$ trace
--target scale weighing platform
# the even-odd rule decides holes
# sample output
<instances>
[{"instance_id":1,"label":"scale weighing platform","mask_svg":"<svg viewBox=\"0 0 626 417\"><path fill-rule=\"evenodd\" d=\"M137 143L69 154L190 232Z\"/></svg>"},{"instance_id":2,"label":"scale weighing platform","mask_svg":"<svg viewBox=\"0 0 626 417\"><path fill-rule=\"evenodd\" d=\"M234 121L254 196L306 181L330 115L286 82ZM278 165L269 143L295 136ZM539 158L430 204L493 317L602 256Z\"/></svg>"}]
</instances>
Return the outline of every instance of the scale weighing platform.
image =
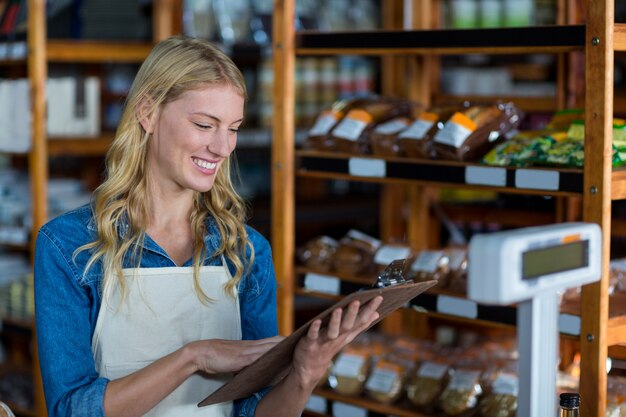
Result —
<instances>
[{"instance_id":1,"label":"scale weighing platform","mask_svg":"<svg viewBox=\"0 0 626 417\"><path fill-rule=\"evenodd\" d=\"M601 276L601 261L602 257L601 228L596 224L590 223L572 222L477 235L472 238L469 245L468 298L479 303L497 305L518 304L517 328L519 357L519 388L517 417L553 416L556 411L556 375L558 359L558 332L559 294L567 289L598 281Z\"/></svg>"}]
</instances>

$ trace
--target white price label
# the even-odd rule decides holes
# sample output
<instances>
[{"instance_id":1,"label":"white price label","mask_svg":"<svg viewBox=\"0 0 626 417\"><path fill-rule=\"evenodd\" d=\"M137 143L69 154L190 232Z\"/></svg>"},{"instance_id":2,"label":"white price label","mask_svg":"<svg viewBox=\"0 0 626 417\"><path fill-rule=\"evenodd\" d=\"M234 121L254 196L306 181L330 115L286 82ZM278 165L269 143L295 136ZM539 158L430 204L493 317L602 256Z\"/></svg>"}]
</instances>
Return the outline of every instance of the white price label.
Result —
<instances>
[{"instance_id":1,"label":"white price label","mask_svg":"<svg viewBox=\"0 0 626 417\"><path fill-rule=\"evenodd\" d=\"M343 353L339 357L333 367L333 374L338 376L342 376L348 378L354 378L358 377L361 373L366 360L364 356Z\"/></svg>"},{"instance_id":2,"label":"white price label","mask_svg":"<svg viewBox=\"0 0 626 417\"><path fill-rule=\"evenodd\" d=\"M465 170L465 182L468 184L480 185L497 186L506 187L506 168L492 167L467 166Z\"/></svg>"},{"instance_id":3,"label":"white price label","mask_svg":"<svg viewBox=\"0 0 626 417\"><path fill-rule=\"evenodd\" d=\"M450 389L460 391L464 391L472 389L478 382L479 384L480 371L457 370L454 374L450 383L449 386Z\"/></svg>"},{"instance_id":4,"label":"white price label","mask_svg":"<svg viewBox=\"0 0 626 417\"><path fill-rule=\"evenodd\" d=\"M418 119L410 125L407 129L400 133L398 137L401 139L423 140L428 132L433 126L435 122L427 120Z\"/></svg>"},{"instance_id":5,"label":"white price label","mask_svg":"<svg viewBox=\"0 0 626 417\"><path fill-rule=\"evenodd\" d=\"M435 142L436 142L452 146L456 148L460 147L470 135L473 131L464 126L463 126L452 121L447 121L443 128L436 133L434 138Z\"/></svg>"},{"instance_id":6,"label":"white price label","mask_svg":"<svg viewBox=\"0 0 626 417\"><path fill-rule=\"evenodd\" d=\"M312 128L308 132L309 136L322 136L328 134L334 125L336 124L337 120L332 114L326 114L319 117L316 121Z\"/></svg>"},{"instance_id":7,"label":"white price label","mask_svg":"<svg viewBox=\"0 0 626 417\"><path fill-rule=\"evenodd\" d=\"M333 417L368 417L368 412L366 409L359 407L339 402L333 400L332 407L332 413Z\"/></svg>"},{"instance_id":8,"label":"white price label","mask_svg":"<svg viewBox=\"0 0 626 417\"><path fill-rule=\"evenodd\" d=\"M519 381L516 375L504 373L500 373L496 379L493 384L493 391L498 394L510 395L513 396L518 396L519 385Z\"/></svg>"},{"instance_id":9,"label":"white price label","mask_svg":"<svg viewBox=\"0 0 626 417\"><path fill-rule=\"evenodd\" d=\"M421 271L429 273L434 273L438 268L440 260L444 255L444 251L430 251L426 250L421 252L416 259L412 264L410 268L412 272L416 272Z\"/></svg>"},{"instance_id":10,"label":"white price label","mask_svg":"<svg viewBox=\"0 0 626 417\"><path fill-rule=\"evenodd\" d=\"M337 137L348 140L352 141L356 141L360 136L364 130L367 126L367 123L363 121L349 118L346 118L341 121L333 131L332 134Z\"/></svg>"},{"instance_id":11,"label":"white price label","mask_svg":"<svg viewBox=\"0 0 626 417\"><path fill-rule=\"evenodd\" d=\"M403 129L407 127L408 123L407 123L406 119L394 119L390 121L377 126L374 132L385 135L389 135L397 133Z\"/></svg>"},{"instance_id":12,"label":"white price label","mask_svg":"<svg viewBox=\"0 0 626 417\"><path fill-rule=\"evenodd\" d=\"M382 265L386 265L397 259L405 259L409 257L410 253L410 248L402 246L392 245L383 245L376 253L374 257L374 263Z\"/></svg>"},{"instance_id":13,"label":"white price label","mask_svg":"<svg viewBox=\"0 0 626 417\"><path fill-rule=\"evenodd\" d=\"M453 249L455 248L446 250L446 253L449 258L449 262L448 265L450 270L455 271L460 269L461 265L467 256L467 251L460 249Z\"/></svg>"},{"instance_id":14,"label":"white price label","mask_svg":"<svg viewBox=\"0 0 626 417\"><path fill-rule=\"evenodd\" d=\"M397 372L392 370L386 369L375 368L366 383L366 389L376 392L385 393L389 393L393 386L395 381L396 381L400 378Z\"/></svg>"},{"instance_id":15,"label":"white price label","mask_svg":"<svg viewBox=\"0 0 626 417\"><path fill-rule=\"evenodd\" d=\"M304 281L304 285L305 289L309 291L313 291L335 295L339 295L340 291L341 281L336 277L313 273L306 273Z\"/></svg>"},{"instance_id":16,"label":"white price label","mask_svg":"<svg viewBox=\"0 0 626 417\"><path fill-rule=\"evenodd\" d=\"M517 169L515 173L515 187L520 188L546 190L559 190L559 172L556 171L521 169Z\"/></svg>"},{"instance_id":17,"label":"white price label","mask_svg":"<svg viewBox=\"0 0 626 417\"><path fill-rule=\"evenodd\" d=\"M473 319L477 319L478 313L477 304L472 301L459 298L442 295L437 296L437 312Z\"/></svg>"},{"instance_id":18,"label":"white price label","mask_svg":"<svg viewBox=\"0 0 626 417\"><path fill-rule=\"evenodd\" d=\"M363 158L354 157L349 159L348 163L349 165L349 174L354 176L358 176L380 178L384 178L386 175L386 161L377 159Z\"/></svg>"},{"instance_id":19,"label":"white price label","mask_svg":"<svg viewBox=\"0 0 626 417\"><path fill-rule=\"evenodd\" d=\"M420 367L418 371L418 376L431 379L440 380L443 378L448 368L447 366L440 364L429 362L424 362Z\"/></svg>"}]
</instances>

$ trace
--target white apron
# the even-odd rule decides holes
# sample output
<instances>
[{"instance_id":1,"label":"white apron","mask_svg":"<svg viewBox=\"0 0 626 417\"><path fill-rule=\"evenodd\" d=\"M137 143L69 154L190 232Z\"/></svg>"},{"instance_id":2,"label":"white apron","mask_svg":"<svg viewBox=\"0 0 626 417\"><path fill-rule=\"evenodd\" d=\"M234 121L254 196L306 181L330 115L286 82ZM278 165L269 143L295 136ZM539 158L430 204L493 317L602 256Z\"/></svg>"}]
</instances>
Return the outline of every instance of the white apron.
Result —
<instances>
[{"instance_id":1,"label":"white apron","mask_svg":"<svg viewBox=\"0 0 626 417\"><path fill-rule=\"evenodd\" d=\"M189 342L204 339L218 339L241 340L241 326L239 304L236 289L233 297L227 295L222 287L231 278L226 266L202 266L200 273L200 283L205 294L212 300L206 305L201 303L194 289L192 267L123 269L126 280L126 298L121 306L119 291L112 291L110 296L104 294L92 341L92 347L96 368L100 375L113 380L127 375L178 349ZM195 373L161 402L144 416L188 417L194 415L213 417L230 417L232 413L232 402L198 408L197 403L226 382L230 377L210 378Z\"/></svg>"}]
</instances>

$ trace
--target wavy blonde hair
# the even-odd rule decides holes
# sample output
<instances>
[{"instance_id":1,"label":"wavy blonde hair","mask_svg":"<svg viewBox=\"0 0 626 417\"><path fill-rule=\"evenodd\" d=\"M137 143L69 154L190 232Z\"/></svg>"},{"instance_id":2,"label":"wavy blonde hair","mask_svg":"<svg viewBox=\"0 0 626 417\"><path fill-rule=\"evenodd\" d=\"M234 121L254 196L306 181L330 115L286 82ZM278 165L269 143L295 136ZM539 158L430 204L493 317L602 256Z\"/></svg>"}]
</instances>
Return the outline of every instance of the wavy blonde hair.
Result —
<instances>
[{"instance_id":1,"label":"wavy blonde hair","mask_svg":"<svg viewBox=\"0 0 626 417\"><path fill-rule=\"evenodd\" d=\"M85 269L85 273L98 262L102 263L103 274L102 291L106 293L119 283L123 300L126 284L122 271L125 254L132 255L131 259L139 266L141 251L150 211L148 195L149 172L146 168L147 151L150 144L150 134L145 131L139 121L139 115L148 119L167 103L174 101L187 91L210 86L228 85L246 99L245 81L240 71L226 55L207 41L183 37L171 37L157 44L140 67L129 93L124 111L113 142L106 156L106 179L94 192L93 208L97 224L98 236L96 240L77 249L76 253L85 250L94 250ZM247 214L247 206L235 190L231 178L231 162L230 157L221 165L211 191L195 194L193 208L190 218L193 238L194 287L201 301L208 303L209 299L200 287L199 272L207 253L205 242L207 217L211 216L215 221L221 237L219 247L214 255L218 257L224 256L234 266L235 274L225 287L230 295L255 257L244 226Z\"/></svg>"}]
</instances>

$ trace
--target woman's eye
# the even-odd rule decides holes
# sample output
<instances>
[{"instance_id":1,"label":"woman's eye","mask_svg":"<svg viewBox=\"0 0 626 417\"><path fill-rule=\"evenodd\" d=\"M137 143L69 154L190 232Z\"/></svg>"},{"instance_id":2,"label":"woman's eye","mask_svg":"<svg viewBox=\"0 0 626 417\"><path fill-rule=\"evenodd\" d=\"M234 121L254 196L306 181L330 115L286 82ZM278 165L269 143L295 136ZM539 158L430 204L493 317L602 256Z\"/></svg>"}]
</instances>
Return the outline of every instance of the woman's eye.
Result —
<instances>
[{"instance_id":1,"label":"woman's eye","mask_svg":"<svg viewBox=\"0 0 626 417\"><path fill-rule=\"evenodd\" d=\"M236 134L239 132L239 129L229 129L231 133Z\"/></svg>"},{"instance_id":2,"label":"woman's eye","mask_svg":"<svg viewBox=\"0 0 626 417\"><path fill-rule=\"evenodd\" d=\"M196 126L202 129L205 129L206 130L211 128L213 126L211 125L207 125L199 123L194 123Z\"/></svg>"}]
</instances>

